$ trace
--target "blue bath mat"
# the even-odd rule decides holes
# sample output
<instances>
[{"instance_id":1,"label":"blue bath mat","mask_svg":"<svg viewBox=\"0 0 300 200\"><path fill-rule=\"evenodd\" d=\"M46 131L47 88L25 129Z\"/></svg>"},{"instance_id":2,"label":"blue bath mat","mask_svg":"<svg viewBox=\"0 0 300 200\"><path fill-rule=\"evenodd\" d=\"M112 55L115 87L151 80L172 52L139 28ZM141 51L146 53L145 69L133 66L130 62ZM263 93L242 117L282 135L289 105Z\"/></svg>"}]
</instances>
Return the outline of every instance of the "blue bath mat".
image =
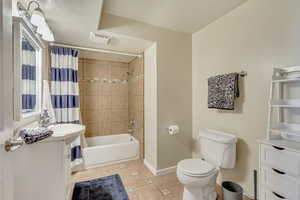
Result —
<instances>
[{"instance_id":1,"label":"blue bath mat","mask_svg":"<svg viewBox=\"0 0 300 200\"><path fill-rule=\"evenodd\" d=\"M118 174L110 176L101 178L82 182L78 182L76 183L74 188L72 200L129 200L128 196L124 187L121 179L119 175Z\"/></svg>"}]
</instances>

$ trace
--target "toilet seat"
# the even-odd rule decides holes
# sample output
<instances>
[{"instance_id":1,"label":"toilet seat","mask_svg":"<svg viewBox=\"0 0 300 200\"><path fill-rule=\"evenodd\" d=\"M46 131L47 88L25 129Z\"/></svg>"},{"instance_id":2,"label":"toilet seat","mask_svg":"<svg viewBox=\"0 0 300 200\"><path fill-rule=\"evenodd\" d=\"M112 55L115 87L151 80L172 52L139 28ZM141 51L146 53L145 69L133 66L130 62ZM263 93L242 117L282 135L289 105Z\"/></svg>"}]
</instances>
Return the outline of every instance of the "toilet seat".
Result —
<instances>
[{"instance_id":1,"label":"toilet seat","mask_svg":"<svg viewBox=\"0 0 300 200\"><path fill-rule=\"evenodd\" d=\"M179 162L177 166L178 170L182 172L184 174L188 176L199 177L203 177L211 175L212 173L216 171L216 167L209 163L201 159L187 159Z\"/></svg>"}]
</instances>

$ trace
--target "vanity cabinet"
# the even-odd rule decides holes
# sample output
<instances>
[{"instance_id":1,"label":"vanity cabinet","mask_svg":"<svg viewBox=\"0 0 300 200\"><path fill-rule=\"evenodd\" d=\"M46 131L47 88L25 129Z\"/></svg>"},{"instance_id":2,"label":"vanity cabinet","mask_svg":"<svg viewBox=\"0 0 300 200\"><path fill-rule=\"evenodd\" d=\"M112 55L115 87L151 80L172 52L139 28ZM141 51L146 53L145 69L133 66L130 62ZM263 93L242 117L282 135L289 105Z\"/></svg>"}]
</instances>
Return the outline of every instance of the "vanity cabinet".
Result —
<instances>
[{"instance_id":1,"label":"vanity cabinet","mask_svg":"<svg viewBox=\"0 0 300 200\"><path fill-rule=\"evenodd\" d=\"M42 142L30 145L26 145L24 146L14 153L13 165L15 173L14 176L15 183L14 200L61 200L70 199L71 191L71 165L70 144L68 144L66 140L54 140L50 138Z\"/></svg>"},{"instance_id":2,"label":"vanity cabinet","mask_svg":"<svg viewBox=\"0 0 300 200\"><path fill-rule=\"evenodd\" d=\"M264 140L260 142L260 165L260 181L259 179L260 185L260 200L278 200L282 199L287 200L300 200L300 147L297 143L284 140Z\"/></svg>"}]
</instances>

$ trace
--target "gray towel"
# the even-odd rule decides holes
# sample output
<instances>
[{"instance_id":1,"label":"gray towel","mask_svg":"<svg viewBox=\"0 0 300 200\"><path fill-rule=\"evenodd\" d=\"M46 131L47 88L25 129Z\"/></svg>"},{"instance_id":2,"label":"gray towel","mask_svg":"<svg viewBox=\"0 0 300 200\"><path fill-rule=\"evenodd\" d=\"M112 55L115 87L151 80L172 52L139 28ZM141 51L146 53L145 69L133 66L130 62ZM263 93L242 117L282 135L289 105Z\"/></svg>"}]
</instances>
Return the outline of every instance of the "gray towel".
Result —
<instances>
[{"instance_id":1,"label":"gray towel","mask_svg":"<svg viewBox=\"0 0 300 200\"><path fill-rule=\"evenodd\" d=\"M34 128L24 129L20 131L20 136L22 137L26 144L32 144L45 139L49 137L53 134L53 131L47 128L41 127L38 127Z\"/></svg>"},{"instance_id":2,"label":"gray towel","mask_svg":"<svg viewBox=\"0 0 300 200\"><path fill-rule=\"evenodd\" d=\"M208 80L208 108L212 108L228 110L234 110L234 102L235 98L239 97L239 88L238 84L239 78L239 74L237 73L229 73L231 74L217 75L219 76L210 77Z\"/></svg>"}]
</instances>

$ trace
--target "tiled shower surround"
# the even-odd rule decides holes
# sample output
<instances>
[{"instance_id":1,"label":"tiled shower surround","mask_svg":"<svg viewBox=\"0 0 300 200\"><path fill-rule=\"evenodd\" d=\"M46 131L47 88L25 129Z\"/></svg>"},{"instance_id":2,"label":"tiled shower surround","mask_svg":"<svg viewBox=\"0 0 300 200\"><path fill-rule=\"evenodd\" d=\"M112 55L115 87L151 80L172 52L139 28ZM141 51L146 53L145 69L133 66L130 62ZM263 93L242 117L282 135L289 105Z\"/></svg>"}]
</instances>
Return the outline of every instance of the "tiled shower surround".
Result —
<instances>
[{"instance_id":1,"label":"tiled shower surround","mask_svg":"<svg viewBox=\"0 0 300 200\"><path fill-rule=\"evenodd\" d=\"M143 121L144 117L143 110L144 105L143 90L144 80L143 71L143 58L138 58L129 63L114 62L79 58L79 79L82 121L86 128L86 137L91 137L117 134L128 133L128 129L133 129L133 135L140 141L141 157L143 157L144 131L144 126ZM130 121L135 121L135 125L131 126Z\"/></svg>"},{"instance_id":2,"label":"tiled shower surround","mask_svg":"<svg viewBox=\"0 0 300 200\"><path fill-rule=\"evenodd\" d=\"M134 120L136 122L129 128L133 128L134 130L133 134L135 138L137 138L140 142L140 157L144 159L144 67L143 58L137 58L130 63L129 64L129 115L129 119L130 121Z\"/></svg>"}]
</instances>

